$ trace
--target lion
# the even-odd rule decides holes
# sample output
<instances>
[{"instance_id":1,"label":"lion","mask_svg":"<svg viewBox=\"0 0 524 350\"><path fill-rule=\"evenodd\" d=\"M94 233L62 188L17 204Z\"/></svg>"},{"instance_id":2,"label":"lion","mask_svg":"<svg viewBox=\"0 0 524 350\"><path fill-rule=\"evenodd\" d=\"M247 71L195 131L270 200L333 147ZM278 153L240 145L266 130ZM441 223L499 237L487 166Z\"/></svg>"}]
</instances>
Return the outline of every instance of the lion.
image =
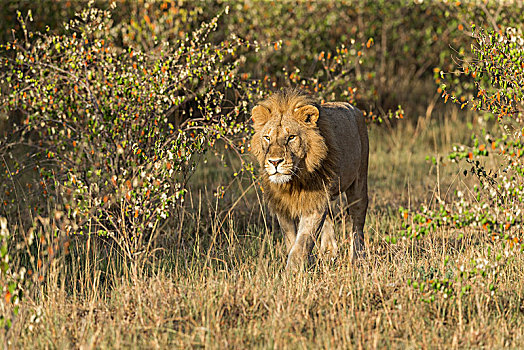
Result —
<instances>
[{"instance_id":1,"label":"lion","mask_svg":"<svg viewBox=\"0 0 524 350\"><path fill-rule=\"evenodd\" d=\"M364 254L364 227L368 203L367 182L369 145L366 125L362 112L348 103L336 102L318 104L312 96L300 90L288 89L274 94L256 105L252 111L252 118L255 131L251 141L252 152L260 164L262 183L271 213L276 214L287 248L287 271L304 265L310 255L319 234L321 235L320 254L335 257L338 249L334 233L332 218L328 214L329 201L335 199L340 193L345 192L353 225L352 255L354 259Z\"/></svg>"}]
</instances>

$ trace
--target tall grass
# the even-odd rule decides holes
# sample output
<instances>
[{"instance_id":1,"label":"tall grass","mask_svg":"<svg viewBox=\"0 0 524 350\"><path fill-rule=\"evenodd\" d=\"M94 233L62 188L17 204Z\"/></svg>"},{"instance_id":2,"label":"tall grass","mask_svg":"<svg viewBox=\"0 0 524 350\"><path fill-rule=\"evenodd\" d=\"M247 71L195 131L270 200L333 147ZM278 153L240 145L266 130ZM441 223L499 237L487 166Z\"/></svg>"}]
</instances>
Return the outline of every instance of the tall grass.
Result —
<instances>
[{"instance_id":1,"label":"tall grass","mask_svg":"<svg viewBox=\"0 0 524 350\"><path fill-rule=\"evenodd\" d=\"M193 176L189 193L177 225L165 229L154 254L143 268L133 270L112 250L110 244L93 236L72 241L69 255L55 259L35 293L27 293L18 319L8 334L5 344L14 348L111 348L130 347L153 348L181 347L232 348L396 348L417 347L430 348L507 347L518 348L524 346L524 263L522 255L515 255L498 269L498 290L492 292L482 284L490 281L490 277L480 280L467 293L458 287L449 294L435 292L433 301L429 300L429 292L419 285L457 272L473 259L488 258L491 244L473 230L466 229L460 240L452 230L444 229L419 240L401 240L395 244L389 243L385 237L397 231L402 219L396 209L399 205L408 206L431 200L432 194L452 190L462 169L434 166L425 156L449 151L449 140L465 139L468 132L464 122L446 118L417 127L406 123L389 130L374 127L370 131L370 190L371 202L366 229L367 259L357 264L351 263L348 232L343 199L332 204L341 251L336 261L320 262L307 271L291 276L284 272L284 247L279 231L266 211L257 186L250 179L239 177L232 180L230 168L221 169L222 160L209 156L208 163ZM233 156L229 164L235 166Z\"/></svg>"}]
</instances>

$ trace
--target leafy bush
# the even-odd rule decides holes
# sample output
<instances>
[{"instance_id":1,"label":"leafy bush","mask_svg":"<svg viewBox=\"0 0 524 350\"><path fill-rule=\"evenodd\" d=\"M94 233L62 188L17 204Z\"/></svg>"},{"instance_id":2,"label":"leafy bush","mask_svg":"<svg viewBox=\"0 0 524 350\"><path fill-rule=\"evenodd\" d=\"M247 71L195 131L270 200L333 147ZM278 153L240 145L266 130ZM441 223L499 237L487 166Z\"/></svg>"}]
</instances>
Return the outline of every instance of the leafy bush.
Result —
<instances>
[{"instance_id":1,"label":"leafy bush","mask_svg":"<svg viewBox=\"0 0 524 350\"><path fill-rule=\"evenodd\" d=\"M497 31L474 27L475 44L472 48L473 58L463 58L460 62L460 69L449 75L439 71L437 79L447 79L441 86L443 98L464 108L486 113L478 121L483 126L480 135L472 134L472 146L457 145L448 156L449 161L463 164L463 174L470 177L473 183L455 191L455 195L448 199L439 197L435 205L424 205L419 212L410 213L401 207L401 212L405 219L401 233L406 237L417 238L444 227L455 229L460 239L465 228L473 229L493 242L493 251L487 256L473 260L470 267L462 267L459 273L455 275L455 281L464 284L463 292L471 288L471 281L477 279L492 292L497 288L497 271L501 265L511 260L513 254L524 251L522 212L524 208L524 148L523 131L524 103L524 39L521 28L510 27ZM462 79L466 76L473 79L471 83L461 83L461 96L456 93L457 76ZM437 280L439 291L448 285L449 281Z\"/></svg>"},{"instance_id":2,"label":"leafy bush","mask_svg":"<svg viewBox=\"0 0 524 350\"><path fill-rule=\"evenodd\" d=\"M314 2L290 1L274 3L254 1L239 1L231 5L231 15L224 19L229 32L247 40L263 43L271 42L277 45L264 47L249 61L246 72L253 78L262 79L270 86L294 85L298 83L315 92L320 85L320 93L327 99L348 99L347 88L355 92L355 100L362 109L382 116L390 110L397 110L399 103L406 110L405 114L415 118L426 113L427 103L421 103L438 97L432 82L433 70L436 66L451 72L455 67L452 53L466 53L472 41L469 32L471 23L481 18L489 18L489 25L516 25L524 20L523 4L519 1L506 3L474 1L410 1L402 0L386 1L363 0L359 1ZM342 74L333 74L330 68L325 69L326 61L335 61L341 50L346 50L358 58L343 67ZM290 75L298 73L304 80L289 79ZM307 80L314 76L314 81Z\"/></svg>"},{"instance_id":3,"label":"leafy bush","mask_svg":"<svg viewBox=\"0 0 524 350\"><path fill-rule=\"evenodd\" d=\"M242 117L246 112L249 86L240 84L236 73L241 59L235 54L242 42L234 38L216 45L206 42L208 35L216 29L218 16L172 46L167 42L158 42L159 54L149 54L136 49L115 46L110 12L89 7L66 25L67 32L63 35L33 33L24 28L26 40L9 43L4 47L2 62L2 101L5 115L19 114L21 123L2 141L2 154L12 156L13 161L2 165L4 204L10 202L16 207L21 197L13 187L28 169L35 169L40 176L34 184L27 183L27 187L36 188L48 203L31 211L32 215L50 215L56 211L63 212L69 220L65 234L95 234L113 237L127 257L132 258L141 253L184 197L185 185L201 154L221 138L232 142L230 136L244 130ZM25 159L12 154L21 153L20 141L30 157ZM8 215L5 205L2 211Z\"/></svg>"},{"instance_id":4,"label":"leafy bush","mask_svg":"<svg viewBox=\"0 0 524 350\"><path fill-rule=\"evenodd\" d=\"M219 44L232 34L252 44L258 43L260 47L255 54L247 47L239 49L247 58L238 69L244 78L253 81L261 80L268 89L299 84L326 99L347 99L353 97L360 108L379 116L398 109L400 103L405 110L404 114L415 118L428 112L428 105L438 104L438 95L432 83L433 69L437 67L452 72L456 66L452 54L466 54L472 41L470 23L485 18L485 26L515 26L524 21L523 3L518 1L498 2L470 1L413 1L403 0L385 1L363 0L356 1L314 2L293 1L271 2L230 0L213 2L160 1L120 1L113 17L112 35L116 44L145 52L158 52L162 49L154 41L175 43L199 27L201 21L209 21L228 5L231 11L219 19L220 30L210 34L209 42ZM61 27L53 24L55 14L82 8L83 2L71 2L69 8L56 9L53 13L47 13L54 4L28 2L20 4L10 4L11 8L31 9L38 26L43 29L46 23L59 34ZM10 29L18 25L14 17L6 15L4 35L10 39ZM345 49L353 57L349 62L333 67ZM99 6L108 6L102 1Z\"/></svg>"},{"instance_id":5,"label":"leafy bush","mask_svg":"<svg viewBox=\"0 0 524 350\"><path fill-rule=\"evenodd\" d=\"M7 116L7 126L2 132L0 143L0 214L9 220L2 219L2 275L3 300L1 314L3 327L9 328L18 306L19 291L39 284L60 253L67 253L71 237L94 235L114 244L135 275L153 251L155 237L162 231L173 234L167 227L183 201L187 182L204 153L220 139L244 152L245 129L244 118L253 93L259 93L257 88L239 78L238 67L244 58L236 53L244 44L239 38L229 37L218 43L208 42L209 35L216 30L220 14L174 42L154 40L154 50L148 52L117 42L125 30L113 22L110 11L89 6L64 25L65 32L57 34L30 31L31 14L24 18L18 13L22 36L1 46L0 63L1 115ZM34 276L24 288L23 272L19 267Z\"/></svg>"}]
</instances>

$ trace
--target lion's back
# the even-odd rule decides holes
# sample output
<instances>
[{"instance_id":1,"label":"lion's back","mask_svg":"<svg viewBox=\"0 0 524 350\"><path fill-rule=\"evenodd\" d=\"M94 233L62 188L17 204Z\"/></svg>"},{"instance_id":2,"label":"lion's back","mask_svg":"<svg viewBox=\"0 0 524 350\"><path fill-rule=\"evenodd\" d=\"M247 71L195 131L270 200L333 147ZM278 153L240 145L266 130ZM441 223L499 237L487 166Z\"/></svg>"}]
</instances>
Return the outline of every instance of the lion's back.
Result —
<instances>
[{"instance_id":1,"label":"lion's back","mask_svg":"<svg viewBox=\"0 0 524 350\"><path fill-rule=\"evenodd\" d=\"M362 112L357 108L348 103L342 102L329 102L321 105L321 116L319 119L319 126L329 145L337 154L337 172L340 178L341 186L343 189L351 185L356 178L367 175L362 174L361 170L365 169L367 174L367 167L363 165L365 161L367 166L368 149L368 139L367 130Z\"/></svg>"}]
</instances>

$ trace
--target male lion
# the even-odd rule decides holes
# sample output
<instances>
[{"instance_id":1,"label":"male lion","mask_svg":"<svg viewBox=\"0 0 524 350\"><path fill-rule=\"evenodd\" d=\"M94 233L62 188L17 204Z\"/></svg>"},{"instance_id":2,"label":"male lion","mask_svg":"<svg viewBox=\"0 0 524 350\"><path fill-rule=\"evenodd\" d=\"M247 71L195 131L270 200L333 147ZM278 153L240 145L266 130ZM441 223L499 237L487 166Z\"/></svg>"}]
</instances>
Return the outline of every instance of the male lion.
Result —
<instances>
[{"instance_id":1,"label":"male lion","mask_svg":"<svg viewBox=\"0 0 524 350\"><path fill-rule=\"evenodd\" d=\"M367 186L368 155L369 151L367 129L361 111L347 103L335 102L320 105L309 95L299 90L286 90L275 94L255 106L252 111L255 132L251 142L252 152L257 158L262 169L262 178L270 208L276 215L284 235L288 253L286 269L292 269L305 263L314 246L317 235L321 230L321 239L320 252L335 255L337 250L332 219L327 215L329 200L334 198L342 192L346 193L350 213L353 223L353 258L359 256L364 250L364 236L363 231L368 203Z\"/></svg>"}]
</instances>

